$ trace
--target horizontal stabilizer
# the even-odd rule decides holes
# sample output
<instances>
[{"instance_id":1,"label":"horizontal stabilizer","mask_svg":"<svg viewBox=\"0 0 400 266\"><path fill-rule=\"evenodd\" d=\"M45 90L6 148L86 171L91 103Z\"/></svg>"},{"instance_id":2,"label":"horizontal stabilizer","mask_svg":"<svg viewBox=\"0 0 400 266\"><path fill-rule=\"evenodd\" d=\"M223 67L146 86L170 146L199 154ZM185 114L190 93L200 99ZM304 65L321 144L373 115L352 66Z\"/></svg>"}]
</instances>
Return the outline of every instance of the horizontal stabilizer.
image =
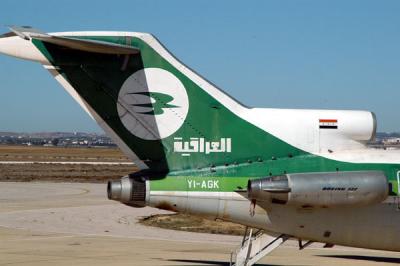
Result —
<instances>
[{"instance_id":1,"label":"horizontal stabilizer","mask_svg":"<svg viewBox=\"0 0 400 266\"><path fill-rule=\"evenodd\" d=\"M75 38L55 36L47 34L35 29L28 27L21 27L13 26L9 29L22 38L28 40L32 39L36 39L45 42L66 47L72 49L84 51L88 52L108 54L136 54L140 52L140 50L136 48L130 46L100 41L88 40L84 40Z\"/></svg>"}]
</instances>

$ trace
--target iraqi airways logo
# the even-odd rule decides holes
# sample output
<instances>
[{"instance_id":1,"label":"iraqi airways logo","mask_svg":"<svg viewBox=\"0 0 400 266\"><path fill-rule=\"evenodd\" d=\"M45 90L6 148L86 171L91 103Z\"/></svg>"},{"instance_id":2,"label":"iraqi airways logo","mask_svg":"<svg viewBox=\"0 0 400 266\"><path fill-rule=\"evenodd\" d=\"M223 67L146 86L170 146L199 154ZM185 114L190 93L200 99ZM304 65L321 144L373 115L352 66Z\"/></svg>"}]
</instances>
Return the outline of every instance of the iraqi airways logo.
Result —
<instances>
[{"instance_id":1,"label":"iraqi airways logo","mask_svg":"<svg viewBox=\"0 0 400 266\"><path fill-rule=\"evenodd\" d=\"M170 72L159 68L145 68L134 73L124 82L119 93L118 98L117 110L122 123L128 131L140 138L148 140L153 140L165 138L176 132L182 125L187 115L189 107L188 97L185 88L180 80Z\"/></svg>"},{"instance_id":2,"label":"iraqi airways logo","mask_svg":"<svg viewBox=\"0 0 400 266\"><path fill-rule=\"evenodd\" d=\"M139 113L143 114L156 115L160 115L164 113L164 109L167 108L176 108L180 106L178 106L170 104L168 104L174 100L175 99L171 96L163 93L151 92L143 92L139 93L133 93L131 94L138 95L145 95L149 97L154 101L150 103L136 104L132 104L132 106L137 107L143 107L151 109L152 110L140 112Z\"/></svg>"}]
</instances>

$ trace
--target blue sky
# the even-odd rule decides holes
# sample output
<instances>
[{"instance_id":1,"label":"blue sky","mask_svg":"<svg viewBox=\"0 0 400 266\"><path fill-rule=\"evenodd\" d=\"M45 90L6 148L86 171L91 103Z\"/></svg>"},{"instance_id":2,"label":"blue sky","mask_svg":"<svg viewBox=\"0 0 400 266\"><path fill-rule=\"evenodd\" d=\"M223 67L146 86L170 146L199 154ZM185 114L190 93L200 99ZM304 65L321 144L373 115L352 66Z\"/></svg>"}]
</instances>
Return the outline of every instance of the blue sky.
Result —
<instances>
[{"instance_id":1,"label":"blue sky","mask_svg":"<svg viewBox=\"0 0 400 266\"><path fill-rule=\"evenodd\" d=\"M0 5L0 25L30 25L48 32L82 30L110 30L150 32L156 35L179 59L243 103L249 106L287 108L358 109L375 111L378 119L378 131L400 131L399 106L400 97L400 1L330 1L326 0L304 1L293 0L267 1L126 1L19 1L1 0ZM0 56L0 131L80 131L101 132L97 125L39 64Z\"/></svg>"}]
</instances>

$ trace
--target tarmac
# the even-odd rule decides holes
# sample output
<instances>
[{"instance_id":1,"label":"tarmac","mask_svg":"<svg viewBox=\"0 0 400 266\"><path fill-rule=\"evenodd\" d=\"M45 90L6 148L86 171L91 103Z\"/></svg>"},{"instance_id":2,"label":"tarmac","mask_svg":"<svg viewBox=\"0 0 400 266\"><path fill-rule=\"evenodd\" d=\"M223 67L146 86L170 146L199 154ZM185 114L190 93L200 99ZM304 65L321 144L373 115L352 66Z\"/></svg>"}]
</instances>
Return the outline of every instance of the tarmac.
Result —
<instances>
[{"instance_id":1,"label":"tarmac","mask_svg":"<svg viewBox=\"0 0 400 266\"><path fill-rule=\"evenodd\" d=\"M72 183L16 183L6 182L0 184L0 265L108 265L229 265L230 252L240 243L241 237L175 231L144 226L136 223L140 217L158 213L168 213L154 208L145 208L135 209L106 199L106 184ZM329 249L323 249L321 244L314 244L304 250L298 250L296 241L289 241L261 260L258 265L349 265L354 266L363 265L400 265L400 253L359 249L339 246Z\"/></svg>"}]
</instances>

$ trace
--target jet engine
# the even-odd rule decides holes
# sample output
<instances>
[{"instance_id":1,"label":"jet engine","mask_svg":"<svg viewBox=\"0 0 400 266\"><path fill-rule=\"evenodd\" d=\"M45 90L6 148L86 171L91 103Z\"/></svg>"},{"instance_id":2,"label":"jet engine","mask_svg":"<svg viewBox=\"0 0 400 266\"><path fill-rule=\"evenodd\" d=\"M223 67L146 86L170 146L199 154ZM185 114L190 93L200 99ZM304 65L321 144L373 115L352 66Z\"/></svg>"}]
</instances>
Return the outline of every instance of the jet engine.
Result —
<instances>
[{"instance_id":1,"label":"jet engine","mask_svg":"<svg viewBox=\"0 0 400 266\"><path fill-rule=\"evenodd\" d=\"M143 177L132 177L128 175L123 177L119 180L115 181L109 181L107 187L108 199L112 200L119 201L127 205L135 207L144 207L146 204L146 200L149 194L149 187L147 179Z\"/></svg>"},{"instance_id":2,"label":"jet engine","mask_svg":"<svg viewBox=\"0 0 400 266\"><path fill-rule=\"evenodd\" d=\"M385 175L382 171L356 171L352 172L338 172L316 173L286 174L285 175L249 180L247 190L249 199L257 201L264 201L281 204L297 206L307 208L318 207L327 208L343 206L360 206L369 205L382 202L388 197L389 187L387 179Z\"/></svg>"}]
</instances>

